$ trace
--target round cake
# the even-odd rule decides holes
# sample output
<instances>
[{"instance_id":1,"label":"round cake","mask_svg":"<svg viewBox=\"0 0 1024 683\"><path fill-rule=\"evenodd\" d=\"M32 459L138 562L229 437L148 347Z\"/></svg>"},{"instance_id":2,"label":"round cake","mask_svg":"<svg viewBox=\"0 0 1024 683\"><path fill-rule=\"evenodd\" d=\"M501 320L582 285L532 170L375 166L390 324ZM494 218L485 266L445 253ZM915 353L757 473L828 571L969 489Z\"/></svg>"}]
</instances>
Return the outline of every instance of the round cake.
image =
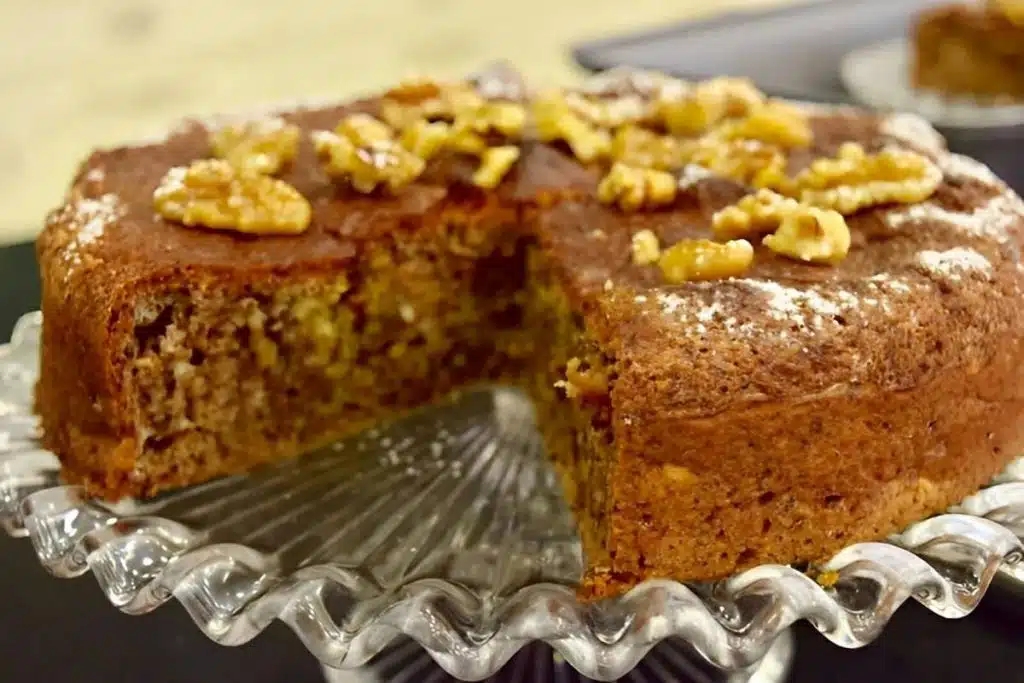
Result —
<instances>
[{"instance_id":1,"label":"round cake","mask_svg":"<svg viewBox=\"0 0 1024 683\"><path fill-rule=\"evenodd\" d=\"M916 117L775 100L732 78L696 84L645 72L613 71L568 90L532 91L506 66L461 83L414 82L362 101L235 119L188 122L162 141L96 152L83 164L63 205L52 214L37 244L43 279L43 357L37 400L48 446L60 456L68 478L107 498L145 496L283 459L480 382L510 382L530 392L546 442L578 522L589 560L583 593L595 598L620 592L648 578L714 579L763 563L813 564L854 541L879 539L955 503L991 479L1016 456L1024 438L1020 245L1024 202L981 164L948 152L940 135Z\"/></svg>"}]
</instances>

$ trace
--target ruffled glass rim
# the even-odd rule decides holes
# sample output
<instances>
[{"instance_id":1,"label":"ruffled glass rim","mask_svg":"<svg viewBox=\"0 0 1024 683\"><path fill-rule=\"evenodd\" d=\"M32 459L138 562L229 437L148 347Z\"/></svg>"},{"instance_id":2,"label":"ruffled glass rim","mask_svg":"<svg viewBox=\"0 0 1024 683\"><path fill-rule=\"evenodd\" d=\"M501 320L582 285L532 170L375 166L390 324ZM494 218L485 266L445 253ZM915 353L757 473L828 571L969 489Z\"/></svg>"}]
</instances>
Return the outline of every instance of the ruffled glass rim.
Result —
<instances>
[{"instance_id":1,"label":"ruffled glass rim","mask_svg":"<svg viewBox=\"0 0 1024 683\"><path fill-rule=\"evenodd\" d=\"M574 669L596 680L612 680L630 671L653 646L668 638L681 638L718 667L738 672L759 661L790 624L802 618L835 644L852 649L872 642L908 597L947 619L971 613L995 577L1024 583L1024 457L994 482L947 513L921 522L884 542L860 543L844 549L821 568L835 579L827 588L790 566L762 566L710 585L651 580L619 598L595 604L579 603L572 585L583 567L579 543L539 444L528 404L516 393L498 388L467 393L443 408L433 409L256 475L219 480L142 504L106 506L89 499L80 487L61 485L56 457L41 449L31 400L39 359L40 314L32 313L18 321L9 344L0 348L0 522L9 535L29 537L43 566L58 578L92 573L111 603L126 613L146 613L175 597L207 636L226 646L248 642L277 618L288 624L321 662L335 668L361 667L401 634L416 640L444 669L459 679L478 680L493 674L521 648L534 641L548 642Z\"/></svg>"}]
</instances>

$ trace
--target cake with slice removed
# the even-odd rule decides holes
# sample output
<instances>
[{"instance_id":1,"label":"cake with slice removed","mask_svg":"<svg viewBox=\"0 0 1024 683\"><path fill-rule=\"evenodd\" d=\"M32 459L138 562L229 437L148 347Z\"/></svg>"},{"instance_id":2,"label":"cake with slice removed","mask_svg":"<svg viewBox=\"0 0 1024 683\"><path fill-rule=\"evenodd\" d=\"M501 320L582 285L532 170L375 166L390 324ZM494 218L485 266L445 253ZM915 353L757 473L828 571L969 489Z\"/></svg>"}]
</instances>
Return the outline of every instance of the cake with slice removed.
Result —
<instances>
[{"instance_id":1,"label":"cake with slice removed","mask_svg":"<svg viewBox=\"0 0 1024 683\"><path fill-rule=\"evenodd\" d=\"M1020 451L1024 410L1020 245L1024 203L981 164L947 152L940 136L918 118L771 100L745 82L725 79L696 84L644 72L614 71L570 90L532 92L506 67L462 83L407 82L377 98L239 120L191 121L159 142L95 152L83 163L62 206L52 213L38 242L43 288L42 368L36 397L46 445L61 457L66 478L105 498L143 497L277 461L481 382L511 383L527 389L583 538L589 562L583 592L592 597L616 594L649 577L710 580L762 563L812 563L857 540L876 539L947 507L987 482Z\"/></svg>"}]
</instances>

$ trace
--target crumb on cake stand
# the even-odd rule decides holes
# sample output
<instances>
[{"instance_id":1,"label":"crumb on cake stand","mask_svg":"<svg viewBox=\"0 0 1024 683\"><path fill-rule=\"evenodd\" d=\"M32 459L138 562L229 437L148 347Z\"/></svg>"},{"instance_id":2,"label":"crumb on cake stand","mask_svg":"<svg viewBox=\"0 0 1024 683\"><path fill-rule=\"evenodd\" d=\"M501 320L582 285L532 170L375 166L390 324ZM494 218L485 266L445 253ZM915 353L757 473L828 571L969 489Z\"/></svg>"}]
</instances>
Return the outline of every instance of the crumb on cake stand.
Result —
<instances>
[{"instance_id":1,"label":"crumb on cake stand","mask_svg":"<svg viewBox=\"0 0 1024 683\"><path fill-rule=\"evenodd\" d=\"M733 78L692 84L655 73L615 70L570 89L534 90L506 66L462 82L408 81L374 98L232 121L191 121L157 143L97 151L84 162L63 205L52 213L37 243L43 281L42 365L36 397L46 445L61 457L66 478L103 497L147 496L277 461L483 381L510 383L526 389L538 407L539 425L581 532L590 565L582 591L590 598L619 593L648 578L713 579L764 563L814 563L852 542L882 537L959 501L1002 470L1024 443L1020 245L1024 203L983 165L948 152L940 135L917 117L778 101Z\"/></svg>"}]
</instances>

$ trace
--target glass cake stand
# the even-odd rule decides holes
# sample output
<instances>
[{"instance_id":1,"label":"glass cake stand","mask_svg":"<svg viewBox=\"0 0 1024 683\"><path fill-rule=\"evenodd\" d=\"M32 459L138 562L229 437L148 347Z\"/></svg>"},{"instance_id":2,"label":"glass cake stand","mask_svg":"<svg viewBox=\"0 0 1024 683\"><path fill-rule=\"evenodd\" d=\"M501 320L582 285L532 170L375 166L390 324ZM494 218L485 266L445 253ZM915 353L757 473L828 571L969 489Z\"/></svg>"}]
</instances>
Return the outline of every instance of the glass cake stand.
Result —
<instances>
[{"instance_id":1,"label":"glass cake stand","mask_svg":"<svg viewBox=\"0 0 1024 683\"><path fill-rule=\"evenodd\" d=\"M500 388L467 392L442 407L418 412L386 428L371 430L300 459L247 476L222 479L146 502L109 506L88 499L79 487L61 485L56 458L39 447L31 396L37 371L40 316L33 313L18 322L9 345L0 346L0 523L9 534L29 537L43 566L58 578L92 573L111 603L126 613L147 613L173 598L181 602L203 633L224 646L248 642L277 618L287 623L324 666L329 680L346 681L408 680L483 679L502 671L494 680L551 680L614 679L772 682L783 680L792 651L790 624L804 618L836 645L859 648L877 637L895 610L911 596L938 615L952 619L970 614L996 576L1015 583L1024 580L1021 538L1024 534L1024 458L992 484L946 514L919 523L887 541L849 546L825 565L839 580L827 589L790 566L763 566L711 585L652 580L617 599L591 605L578 603L573 588L583 568L579 539L542 452L529 402L516 392Z\"/></svg>"}]
</instances>

